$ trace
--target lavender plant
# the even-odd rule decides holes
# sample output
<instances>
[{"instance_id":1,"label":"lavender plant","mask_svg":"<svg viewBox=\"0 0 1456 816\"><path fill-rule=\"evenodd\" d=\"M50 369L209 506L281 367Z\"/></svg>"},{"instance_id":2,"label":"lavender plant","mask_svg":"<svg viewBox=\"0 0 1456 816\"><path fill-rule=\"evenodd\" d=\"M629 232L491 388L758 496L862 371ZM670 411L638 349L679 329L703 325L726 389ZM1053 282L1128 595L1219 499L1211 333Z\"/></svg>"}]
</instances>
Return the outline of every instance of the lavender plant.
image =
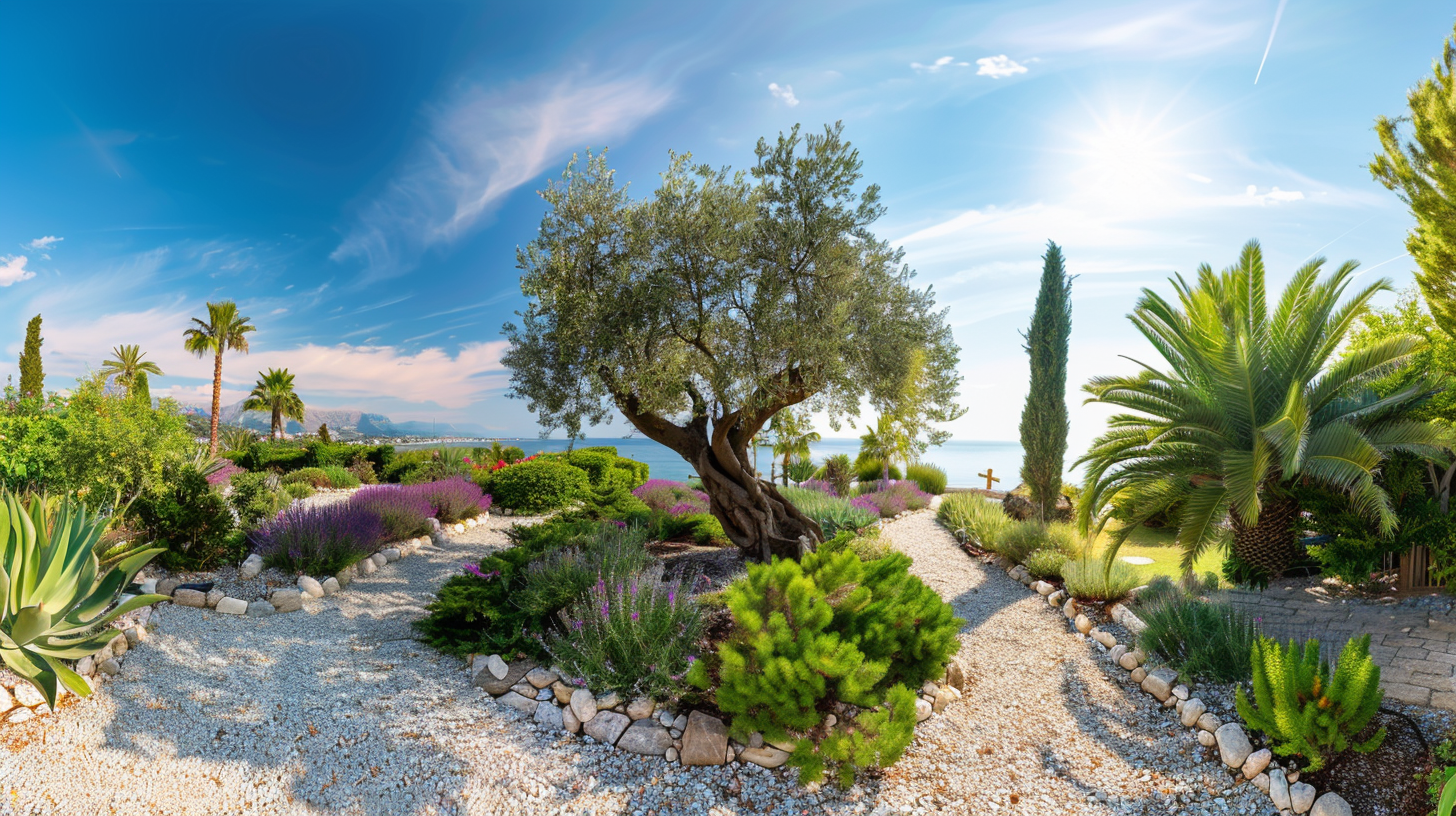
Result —
<instances>
[{"instance_id":1,"label":"lavender plant","mask_svg":"<svg viewBox=\"0 0 1456 816\"><path fill-rule=\"evenodd\" d=\"M601 577L582 599L559 614L563 632L550 637L545 648L573 682L596 689L611 689L627 695L645 695L660 699L679 691L686 672L696 658L695 650L705 627L700 606L678 581L662 582L663 567L659 564L618 582Z\"/></svg>"},{"instance_id":2,"label":"lavender plant","mask_svg":"<svg viewBox=\"0 0 1456 816\"><path fill-rule=\"evenodd\" d=\"M379 485L361 488L350 497L349 504L373 514L380 519L389 540L399 540L425 534L429 531L428 519L434 515L434 506L415 489L393 485Z\"/></svg>"},{"instance_id":3,"label":"lavender plant","mask_svg":"<svg viewBox=\"0 0 1456 816\"><path fill-rule=\"evenodd\" d=\"M645 503L651 509L664 512L674 516L708 512L709 502L707 494L684 483L665 479L651 479L632 490L632 494Z\"/></svg>"},{"instance_id":4,"label":"lavender plant","mask_svg":"<svg viewBox=\"0 0 1456 816\"><path fill-rule=\"evenodd\" d=\"M333 574L373 553L387 540L385 526L379 517L368 510L345 502L323 506L307 507L297 504L281 512L275 520L264 525L249 536L254 551L263 557L265 565L293 573L316 575Z\"/></svg>"},{"instance_id":5,"label":"lavender plant","mask_svg":"<svg viewBox=\"0 0 1456 816\"><path fill-rule=\"evenodd\" d=\"M484 497L481 488L472 481L461 476L403 487L428 501L433 509L433 515L443 523L455 523L467 518L479 515L482 511L481 501Z\"/></svg>"},{"instance_id":6,"label":"lavender plant","mask_svg":"<svg viewBox=\"0 0 1456 816\"><path fill-rule=\"evenodd\" d=\"M549 617L583 596L592 585L601 580L614 584L626 581L658 562L644 547L649 535L641 528L610 525L603 525L595 536L580 546L552 550L527 566L521 587L515 594L513 600L524 612L541 617Z\"/></svg>"}]
</instances>

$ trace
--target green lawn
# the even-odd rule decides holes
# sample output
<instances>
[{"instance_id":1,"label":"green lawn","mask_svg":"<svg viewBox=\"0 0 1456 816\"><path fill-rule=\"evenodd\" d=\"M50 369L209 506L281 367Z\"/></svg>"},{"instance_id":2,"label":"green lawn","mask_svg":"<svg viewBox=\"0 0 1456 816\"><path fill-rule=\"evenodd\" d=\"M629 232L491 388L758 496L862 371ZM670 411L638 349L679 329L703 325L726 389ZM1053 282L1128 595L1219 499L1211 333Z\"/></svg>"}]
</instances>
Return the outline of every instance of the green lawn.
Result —
<instances>
[{"instance_id":1,"label":"green lawn","mask_svg":"<svg viewBox=\"0 0 1456 816\"><path fill-rule=\"evenodd\" d=\"M1118 557L1139 556L1152 559L1154 563L1146 565L1128 565L1145 578L1145 582L1159 575L1166 575L1176 580L1180 577L1179 563L1182 555L1181 551L1174 543L1174 531L1170 528L1156 528L1139 527L1119 550ZM1220 548L1212 548L1204 553L1195 564L1195 572L1200 575L1207 572L1219 575L1224 554ZM1105 531L1096 542L1094 553L1100 557L1110 537Z\"/></svg>"}]
</instances>

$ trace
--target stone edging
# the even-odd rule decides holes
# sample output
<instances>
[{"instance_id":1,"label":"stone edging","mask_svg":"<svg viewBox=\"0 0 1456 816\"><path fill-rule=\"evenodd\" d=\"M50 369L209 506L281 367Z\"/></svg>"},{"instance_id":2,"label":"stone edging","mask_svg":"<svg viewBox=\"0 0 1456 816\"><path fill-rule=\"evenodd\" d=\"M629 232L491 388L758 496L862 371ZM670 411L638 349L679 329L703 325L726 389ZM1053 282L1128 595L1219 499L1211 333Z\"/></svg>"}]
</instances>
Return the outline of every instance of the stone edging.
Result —
<instances>
[{"instance_id":1,"label":"stone edging","mask_svg":"<svg viewBox=\"0 0 1456 816\"><path fill-rule=\"evenodd\" d=\"M129 613L114 623L118 633L100 650L75 662L73 670L83 677L94 693L101 686L104 677L119 675L124 655L147 640L149 627L155 607L147 606ZM0 720L7 724L18 724L52 712L39 692L28 682L0 668ZM58 705L72 693L63 685L59 685Z\"/></svg>"},{"instance_id":2,"label":"stone edging","mask_svg":"<svg viewBox=\"0 0 1456 816\"><path fill-rule=\"evenodd\" d=\"M321 579L306 575L299 576L295 587L274 588L266 598L249 601L228 596L219 588L206 593L193 589L178 588L183 582L172 578L142 582L143 591L167 595L176 606L211 610L225 614L253 617L264 617L274 614L301 610L304 597L319 598L338 594L357 577L370 575L386 565L416 553L433 540L444 540L446 530L461 532L484 523L479 516L451 525L442 525L435 519L431 518L431 534L393 543L330 576ZM263 569L262 557L251 553L239 568L239 576L247 581L257 576Z\"/></svg>"},{"instance_id":3,"label":"stone edging","mask_svg":"<svg viewBox=\"0 0 1456 816\"><path fill-rule=\"evenodd\" d=\"M1129 679L1166 708L1175 708L1181 725L1195 731L1199 744L1209 748L1217 747L1222 763L1270 797L1273 806L1283 814L1309 814L1313 816L1352 816L1350 804L1333 791L1320 796L1314 786L1300 781L1298 772L1281 770L1268 747L1255 751L1244 728L1236 722L1222 723L1184 684L1177 684L1178 672L1168 667L1145 669L1146 654L1136 647L1118 643L1111 633L1094 626L1086 611L1095 611L1071 598L1066 591L1044 581L1034 580L1022 565L1015 564L1000 555L995 560L1008 574L1045 598L1049 606L1059 607L1074 630L1089 639L1119 667L1129 674ZM1106 610L1113 620L1135 634L1146 626L1127 605L1117 603Z\"/></svg>"}]
</instances>

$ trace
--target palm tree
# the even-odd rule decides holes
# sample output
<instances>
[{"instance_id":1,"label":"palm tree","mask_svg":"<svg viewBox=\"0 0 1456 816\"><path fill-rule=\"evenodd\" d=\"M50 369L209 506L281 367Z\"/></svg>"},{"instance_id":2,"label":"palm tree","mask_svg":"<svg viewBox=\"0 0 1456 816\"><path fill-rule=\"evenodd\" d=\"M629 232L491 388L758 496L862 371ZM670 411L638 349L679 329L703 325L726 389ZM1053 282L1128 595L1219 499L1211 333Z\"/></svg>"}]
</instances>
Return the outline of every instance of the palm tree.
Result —
<instances>
[{"instance_id":1,"label":"palm tree","mask_svg":"<svg viewBox=\"0 0 1456 816\"><path fill-rule=\"evenodd\" d=\"M274 439L284 431L284 418L303 422L305 413L304 403L294 390L294 376L285 369L271 369L265 374L259 371L259 378L241 408L246 411L267 411L271 413L270 439Z\"/></svg>"},{"instance_id":2,"label":"palm tree","mask_svg":"<svg viewBox=\"0 0 1456 816\"><path fill-rule=\"evenodd\" d=\"M155 362L141 360L145 355L140 349L139 345L123 345L112 348L112 354L114 358L103 361L101 371L104 380L114 376L118 384L126 388L129 395L136 382L137 375L144 372L156 376L163 376L163 372Z\"/></svg>"},{"instance_id":3,"label":"palm tree","mask_svg":"<svg viewBox=\"0 0 1456 816\"><path fill-rule=\"evenodd\" d=\"M869 429L861 437L860 459L870 458L880 460L882 467L882 480L889 480L889 470L896 459L903 460L908 467L914 454L913 440L905 431L901 423L894 416L884 413L879 416L875 428Z\"/></svg>"},{"instance_id":4,"label":"palm tree","mask_svg":"<svg viewBox=\"0 0 1456 816\"><path fill-rule=\"evenodd\" d=\"M783 467L783 484L788 485L789 481L788 470L790 458L806 459L810 457L810 445L821 440L820 434L807 428L807 417L786 409L774 415L769 428L776 434L772 448L774 455L782 457Z\"/></svg>"},{"instance_id":5,"label":"palm tree","mask_svg":"<svg viewBox=\"0 0 1456 816\"><path fill-rule=\"evenodd\" d=\"M1389 498L1373 478L1388 454L1396 450L1435 455L1443 433L1428 423L1408 419L1408 409L1431 393L1422 382L1381 399L1366 387L1371 380L1401 364L1424 341L1412 336L1394 336L1332 362L1332 357L1373 296L1391 287L1382 279L1339 304L1358 264L1347 261L1325 280L1318 280L1324 258L1307 263L1296 272L1271 314L1267 307L1260 245L1252 241L1244 246L1239 263L1217 274L1203 264L1195 286L1176 275L1177 306L1146 288L1129 318L1162 358L1162 368L1144 364L1137 375L1093 378L1084 388L1094 401L1130 410L1109 418L1109 429L1076 464L1087 463L1086 485L1079 500L1078 515L1083 532L1104 529L1114 506L1125 525L1113 531L1108 563L1133 529L1162 512L1174 517L1185 571L1208 546L1228 542L1234 555L1255 570L1277 577L1299 553L1297 521L1301 510L1290 488L1298 481L1345 492L1356 509L1388 533L1397 523Z\"/></svg>"},{"instance_id":6,"label":"palm tree","mask_svg":"<svg viewBox=\"0 0 1456 816\"><path fill-rule=\"evenodd\" d=\"M208 303L208 321L192 318L194 325L184 331L184 348L201 358L213 353L215 360L214 365L209 452L215 455L217 451L222 374L222 363L224 351L231 349L247 353L249 349L246 334L257 329L248 322L250 318L238 315L236 302L224 301L216 303Z\"/></svg>"}]
</instances>

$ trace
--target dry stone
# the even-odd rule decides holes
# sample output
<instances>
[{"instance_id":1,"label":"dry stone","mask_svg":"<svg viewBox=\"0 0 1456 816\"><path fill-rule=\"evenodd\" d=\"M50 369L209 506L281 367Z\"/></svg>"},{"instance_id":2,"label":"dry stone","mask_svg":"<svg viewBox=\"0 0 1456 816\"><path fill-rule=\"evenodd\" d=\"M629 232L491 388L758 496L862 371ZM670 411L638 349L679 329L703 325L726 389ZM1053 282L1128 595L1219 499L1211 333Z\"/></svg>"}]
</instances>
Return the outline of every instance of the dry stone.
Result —
<instances>
[{"instance_id":1,"label":"dry stone","mask_svg":"<svg viewBox=\"0 0 1456 816\"><path fill-rule=\"evenodd\" d=\"M1231 768L1241 768L1252 752L1252 746L1243 728L1236 723L1226 723L1217 728L1214 732L1222 761Z\"/></svg>"},{"instance_id":2,"label":"dry stone","mask_svg":"<svg viewBox=\"0 0 1456 816\"><path fill-rule=\"evenodd\" d=\"M1078 632L1085 635L1092 631L1093 625L1089 618L1079 613L1074 620L1074 626Z\"/></svg>"},{"instance_id":3,"label":"dry stone","mask_svg":"<svg viewBox=\"0 0 1456 816\"><path fill-rule=\"evenodd\" d=\"M319 581L310 576L305 575L299 577L297 581L297 586L300 592L314 598L320 598L324 596L324 590Z\"/></svg>"},{"instance_id":4,"label":"dry stone","mask_svg":"<svg viewBox=\"0 0 1456 816\"><path fill-rule=\"evenodd\" d=\"M758 748L746 748L738 754L738 760L748 762L770 769L782 766L789 759L790 753L766 745Z\"/></svg>"},{"instance_id":5,"label":"dry stone","mask_svg":"<svg viewBox=\"0 0 1456 816\"><path fill-rule=\"evenodd\" d=\"M172 598L173 602L180 606L196 608L205 608L207 597L203 592L193 589L179 589L174 591Z\"/></svg>"},{"instance_id":6,"label":"dry stone","mask_svg":"<svg viewBox=\"0 0 1456 816\"><path fill-rule=\"evenodd\" d=\"M247 615L251 617L264 617L276 614L277 611L269 601L255 601L249 603L247 607Z\"/></svg>"},{"instance_id":7,"label":"dry stone","mask_svg":"<svg viewBox=\"0 0 1456 816\"><path fill-rule=\"evenodd\" d=\"M574 734L579 733L582 727L582 723L576 716L569 705L560 709L563 722L563 728L570 733Z\"/></svg>"},{"instance_id":8,"label":"dry stone","mask_svg":"<svg viewBox=\"0 0 1456 816\"><path fill-rule=\"evenodd\" d=\"M590 720L584 722L583 729L587 734L600 742L611 745L616 745L617 741L627 729L631 722L625 715L608 710L597 712Z\"/></svg>"},{"instance_id":9,"label":"dry stone","mask_svg":"<svg viewBox=\"0 0 1456 816\"><path fill-rule=\"evenodd\" d=\"M633 721L617 742L617 748L638 754L662 756L672 745L672 738L667 730L651 719L643 718Z\"/></svg>"},{"instance_id":10,"label":"dry stone","mask_svg":"<svg viewBox=\"0 0 1456 816\"><path fill-rule=\"evenodd\" d=\"M45 699L41 692L29 683L25 682L16 686L14 690L14 696L16 700L21 706L30 707L35 707L45 703Z\"/></svg>"},{"instance_id":11,"label":"dry stone","mask_svg":"<svg viewBox=\"0 0 1456 816\"><path fill-rule=\"evenodd\" d=\"M1298 782L1291 785L1289 789L1291 808L1296 814L1303 814L1310 810L1315 800L1316 790L1313 786L1303 782Z\"/></svg>"},{"instance_id":12,"label":"dry stone","mask_svg":"<svg viewBox=\"0 0 1456 816\"><path fill-rule=\"evenodd\" d=\"M1221 727L1222 723L1218 717L1210 712L1206 712L1197 719L1196 725L1199 729L1210 732L1215 732Z\"/></svg>"},{"instance_id":13,"label":"dry stone","mask_svg":"<svg viewBox=\"0 0 1456 816\"><path fill-rule=\"evenodd\" d=\"M1206 710L1206 706L1200 698L1193 698L1184 702L1180 708L1180 721L1183 726L1189 728L1195 727L1199 718L1203 715Z\"/></svg>"},{"instance_id":14,"label":"dry stone","mask_svg":"<svg viewBox=\"0 0 1456 816\"><path fill-rule=\"evenodd\" d=\"M509 669L508 664L497 654L491 654L486 660L484 667L496 679L503 679L506 675Z\"/></svg>"},{"instance_id":15,"label":"dry stone","mask_svg":"<svg viewBox=\"0 0 1456 816\"><path fill-rule=\"evenodd\" d=\"M644 697L634 698L630 703L628 703L626 712L630 719L635 721L650 718L654 712L655 706L654 702L650 698Z\"/></svg>"},{"instance_id":16,"label":"dry stone","mask_svg":"<svg viewBox=\"0 0 1456 816\"><path fill-rule=\"evenodd\" d=\"M220 601L226 596L224 591L220 589L214 588L206 593L206 606L209 608L215 608Z\"/></svg>"},{"instance_id":17,"label":"dry stone","mask_svg":"<svg viewBox=\"0 0 1456 816\"><path fill-rule=\"evenodd\" d=\"M330 576L321 582L321 586L326 596L331 596L338 593L342 588L341 582L334 576Z\"/></svg>"},{"instance_id":18,"label":"dry stone","mask_svg":"<svg viewBox=\"0 0 1456 816\"><path fill-rule=\"evenodd\" d=\"M393 563L398 561L402 558L402 554L400 548L386 548L380 551L379 555L382 555L387 563Z\"/></svg>"},{"instance_id":19,"label":"dry stone","mask_svg":"<svg viewBox=\"0 0 1456 816\"><path fill-rule=\"evenodd\" d=\"M498 698L499 702L524 714L530 715L534 714L539 703L533 699L511 691Z\"/></svg>"},{"instance_id":20,"label":"dry stone","mask_svg":"<svg viewBox=\"0 0 1456 816\"><path fill-rule=\"evenodd\" d=\"M597 702L589 690L583 689L575 689L569 697L569 704L578 719L584 724L588 723L594 718L598 711Z\"/></svg>"},{"instance_id":21,"label":"dry stone","mask_svg":"<svg viewBox=\"0 0 1456 816\"><path fill-rule=\"evenodd\" d=\"M334 577L341 588L346 587L351 583L356 573L355 565L351 565L335 573Z\"/></svg>"},{"instance_id":22,"label":"dry stone","mask_svg":"<svg viewBox=\"0 0 1456 816\"><path fill-rule=\"evenodd\" d=\"M1264 771L1273 759L1270 749L1264 748L1250 754L1242 766L1241 771L1246 779L1253 779Z\"/></svg>"},{"instance_id":23,"label":"dry stone","mask_svg":"<svg viewBox=\"0 0 1456 816\"><path fill-rule=\"evenodd\" d=\"M276 612L283 613L302 610L302 593L296 589L277 589L269 596L269 600Z\"/></svg>"},{"instance_id":24,"label":"dry stone","mask_svg":"<svg viewBox=\"0 0 1456 816\"><path fill-rule=\"evenodd\" d=\"M545 668L537 667L531 670L526 674L525 679L533 686L538 689L546 688L559 680L559 675Z\"/></svg>"},{"instance_id":25,"label":"dry stone","mask_svg":"<svg viewBox=\"0 0 1456 816\"><path fill-rule=\"evenodd\" d=\"M1292 804L1289 793L1289 787L1284 772L1278 769L1269 771L1270 786L1269 794L1274 807L1280 810L1291 808Z\"/></svg>"},{"instance_id":26,"label":"dry stone","mask_svg":"<svg viewBox=\"0 0 1456 816\"><path fill-rule=\"evenodd\" d=\"M564 727L564 721L562 709L548 701L538 703L536 708L534 717L536 721L548 727L559 730Z\"/></svg>"},{"instance_id":27,"label":"dry stone","mask_svg":"<svg viewBox=\"0 0 1456 816\"><path fill-rule=\"evenodd\" d=\"M1171 694L1172 683L1177 680L1177 672L1169 668L1161 667L1151 671L1141 684L1141 688L1160 701L1166 700Z\"/></svg>"},{"instance_id":28,"label":"dry stone","mask_svg":"<svg viewBox=\"0 0 1456 816\"><path fill-rule=\"evenodd\" d=\"M1342 797L1335 793L1328 792L1316 800L1310 812L1311 816L1352 816L1352 810L1350 806Z\"/></svg>"},{"instance_id":29,"label":"dry stone","mask_svg":"<svg viewBox=\"0 0 1456 816\"><path fill-rule=\"evenodd\" d=\"M493 675L488 668L477 674L472 683L494 696L500 696L505 694L522 679L529 670L534 667L534 663L527 661L518 661L507 665L507 670L504 676L498 678Z\"/></svg>"},{"instance_id":30,"label":"dry stone","mask_svg":"<svg viewBox=\"0 0 1456 816\"><path fill-rule=\"evenodd\" d=\"M247 602L240 599L229 597L225 597L217 603L216 609L219 613L235 615L245 615L248 611L249 606Z\"/></svg>"},{"instance_id":31,"label":"dry stone","mask_svg":"<svg viewBox=\"0 0 1456 816\"><path fill-rule=\"evenodd\" d=\"M262 557L255 553L249 555L243 562L239 569L239 577L244 580L250 580L258 576L261 572L264 566Z\"/></svg>"},{"instance_id":32,"label":"dry stone","mask_svg":"<svg viewBox=\"0 0 1456 816\"><path fill-rule=\"evenodd\" d=\"M722 721L700 711L694 711L688 716L682 739L681 760L684 765L695 766L722 765L724 758L728 740L726 727Z\"/></svg>"}]
</instances>

